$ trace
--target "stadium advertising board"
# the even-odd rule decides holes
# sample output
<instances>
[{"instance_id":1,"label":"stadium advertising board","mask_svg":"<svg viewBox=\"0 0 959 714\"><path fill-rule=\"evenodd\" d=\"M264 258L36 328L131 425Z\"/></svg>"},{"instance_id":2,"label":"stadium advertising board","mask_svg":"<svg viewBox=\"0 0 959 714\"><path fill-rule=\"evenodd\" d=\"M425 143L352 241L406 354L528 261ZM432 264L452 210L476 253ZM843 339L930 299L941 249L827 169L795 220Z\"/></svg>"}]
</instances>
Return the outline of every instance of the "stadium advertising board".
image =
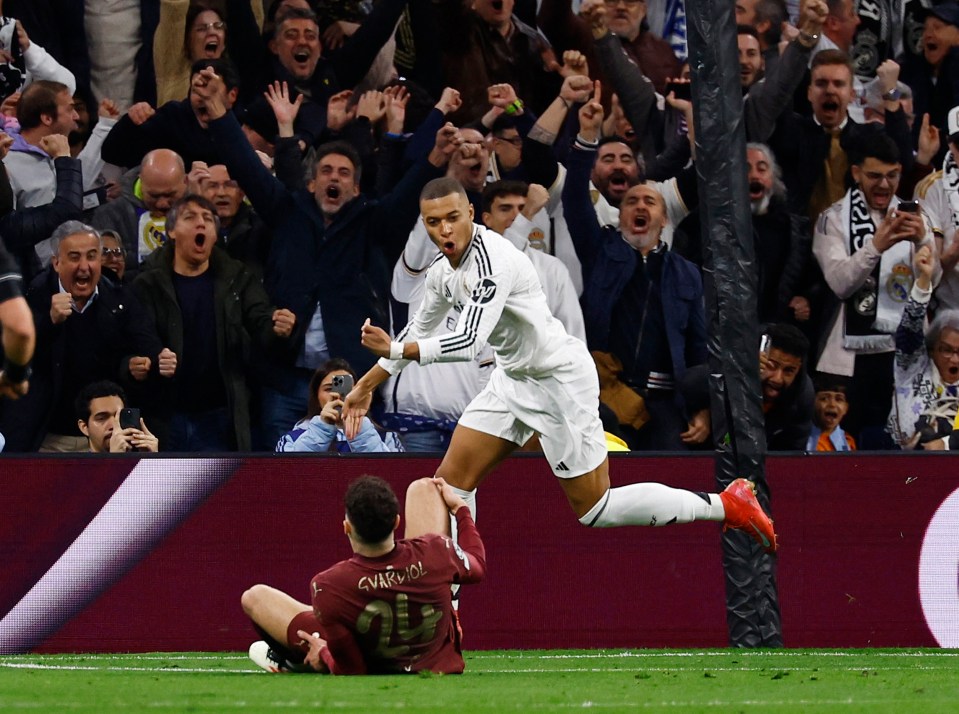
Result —
<instances>
[{"instance_id":1,"label":"stadium advertising board","mask_svg":"<svg viewBox=\"0 0 959 714\"><path fill-rule=\"evenodd\" d=\"M243 650L255 636L238 604L242 591L260 581L306 598L310 576L350 553L342 531L342 494L349 479L367 472L385 477L401 492L412 479L433 473L437 460L422 458L313 456L204 459L60 457L0 458L0 479L4 495L0 511L0 652ZM488 549L488 581L463 591L461 611L468 649L594 647L720 647L727 644L718 527L711 522L681 527L588 530L577 523L541 456L517 456L505 463L478 491L478 525ZM954 455L785 456L769 460L768 468L780 541L779 582L784 639L789 647L876 647L959 646L959 496ZM703 491L712 488L712 460L704 457L659 458L612 456L613 484L650 479Z\"/></svg>"}]
</instances>

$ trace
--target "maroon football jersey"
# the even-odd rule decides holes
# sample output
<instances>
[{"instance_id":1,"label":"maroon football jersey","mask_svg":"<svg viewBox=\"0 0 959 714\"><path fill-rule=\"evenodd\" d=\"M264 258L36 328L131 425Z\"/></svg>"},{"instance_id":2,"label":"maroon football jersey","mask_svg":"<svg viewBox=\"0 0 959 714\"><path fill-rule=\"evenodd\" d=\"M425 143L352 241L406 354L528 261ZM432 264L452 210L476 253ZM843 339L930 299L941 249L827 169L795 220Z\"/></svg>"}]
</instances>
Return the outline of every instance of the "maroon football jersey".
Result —
<instances>
[{"instance_id":1,"label":"maroon football jersey","mask_svg":"<svg viewBox=\"0 0 959 714\"><path fill-rule=\"evenodd\" d=\"M376 559L355 555L314 576L311 582L312 604L328 648L324 652L324 660L333 674L398 673L425 670L441 673L461 673L464 668L458 632L453 616L450 587L451 583L472 583L480 581L485 573L485 551L467 507L462 507L456 512L459 547L448 537L432 534L407 540L398 540L392 552Z\"/></svg>"}]
</instances>

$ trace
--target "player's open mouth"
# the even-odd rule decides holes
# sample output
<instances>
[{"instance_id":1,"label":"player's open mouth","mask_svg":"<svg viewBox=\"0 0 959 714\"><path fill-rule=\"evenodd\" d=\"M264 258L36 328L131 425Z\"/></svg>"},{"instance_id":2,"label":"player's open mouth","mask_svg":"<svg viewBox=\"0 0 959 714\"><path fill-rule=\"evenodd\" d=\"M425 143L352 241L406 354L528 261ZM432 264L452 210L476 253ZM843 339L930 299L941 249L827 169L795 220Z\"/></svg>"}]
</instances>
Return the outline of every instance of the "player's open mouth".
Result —
<instances>
[{"instance_id":1,"label":"player's open mouth","mask_svg":"<svg viewBox=\"0 0 959 714\"><path fill-rule=\"evenodd\" d=\"M445 241L442 245L443 252L452 254L455 250L456 246L454 241Z\"/></svg>"}]
</instances>

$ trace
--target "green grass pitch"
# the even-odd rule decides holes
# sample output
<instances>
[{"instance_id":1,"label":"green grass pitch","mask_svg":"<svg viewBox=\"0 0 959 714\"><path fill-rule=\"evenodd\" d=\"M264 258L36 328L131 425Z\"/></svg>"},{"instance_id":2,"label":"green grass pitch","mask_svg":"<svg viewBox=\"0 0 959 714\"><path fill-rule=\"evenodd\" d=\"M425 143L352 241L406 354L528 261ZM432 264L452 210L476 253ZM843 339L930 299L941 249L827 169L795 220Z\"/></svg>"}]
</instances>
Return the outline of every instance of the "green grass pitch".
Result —
<instances>
[{"instance_id":1,"label":"green grass pitch","mask_svg":"<svg viewBox=\"0 0 959 714\"><path fill-rule=\"evenodd\" d=\"M315 675L271 675L256 669L243 653L166 653L99 655L0 656L0 712L95 712L263 712L267 711L382 712L436 712L444 714L466 714L470 712L543 712L593 709L601 711L808 712L959 712L959 650L727 650L693 651L659 650L494 651L466 653L467 672L460 676L335 677Z\"/></svg>"}]
</instances>

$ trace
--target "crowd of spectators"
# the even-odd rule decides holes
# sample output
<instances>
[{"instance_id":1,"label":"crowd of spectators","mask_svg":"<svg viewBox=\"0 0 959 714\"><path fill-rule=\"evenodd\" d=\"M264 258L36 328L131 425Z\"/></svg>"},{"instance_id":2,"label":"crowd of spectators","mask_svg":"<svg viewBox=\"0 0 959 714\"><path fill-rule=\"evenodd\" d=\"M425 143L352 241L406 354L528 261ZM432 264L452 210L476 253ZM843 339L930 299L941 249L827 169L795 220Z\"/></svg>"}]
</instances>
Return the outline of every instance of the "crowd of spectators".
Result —
<instances>
[{"instance_id":1,"label":"crowd of spectators","mask_svg":"<svg viewBox=\"0 0 959 714\"><path fill-rule=\"evenodd\" d=\"M726 431L710 414L705 301L709 250L697 204L696 147L683 0L371 0L110 0L2 0L0 18L0 238L16 264L37 332L31 372L6 355L9 371L20 379L0 402L0 429L8 451L443 451L462 409L487 381L493 358L485 349L470 362L409 369L386 383L360 438L346 440L339 415L342 378L364 373L375 360L359 343L364 322L398 333L421 301L425 274L438 253L418 218L420 189L433 178L448 175L465 186L475 220L498 232L532 260L553 314L591 350L600 377L603 425L635 450L682 451L710 448ZM959 4L954 0L736 0L737 39L747 147L744 162L752 223L757 317L766 327L755 357L770 450L949 449L959 398ZM142 422L121 428L119 409L139 408ZM451 306L447 329L460 318Z\"/></svg>"}]
</instances>

